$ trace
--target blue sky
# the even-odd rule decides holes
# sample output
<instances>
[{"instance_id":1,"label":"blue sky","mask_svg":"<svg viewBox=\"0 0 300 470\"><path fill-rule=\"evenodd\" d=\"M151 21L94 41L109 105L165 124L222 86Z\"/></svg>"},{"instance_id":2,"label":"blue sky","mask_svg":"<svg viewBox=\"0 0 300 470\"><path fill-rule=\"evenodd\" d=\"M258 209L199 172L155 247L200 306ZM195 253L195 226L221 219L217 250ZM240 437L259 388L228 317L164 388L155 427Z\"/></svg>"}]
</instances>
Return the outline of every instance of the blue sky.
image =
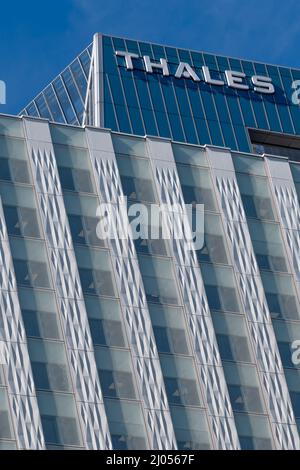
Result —
<instances>
[{"instance_id":1,"label":"blue sky","mask_svg":"<svg viewBox=\"0 0 300 470\"><path fill-rule=\"evenodd\" d=\"M300 17L299 0L149 0L31 0L1 2L0 53L0 79L5 80L7 87L7 105L0 105L0 112L15 114L83 49L90 43L94 32L100 32L211 52L291 66L300 67Z\"/></svg>"}]
</instances>

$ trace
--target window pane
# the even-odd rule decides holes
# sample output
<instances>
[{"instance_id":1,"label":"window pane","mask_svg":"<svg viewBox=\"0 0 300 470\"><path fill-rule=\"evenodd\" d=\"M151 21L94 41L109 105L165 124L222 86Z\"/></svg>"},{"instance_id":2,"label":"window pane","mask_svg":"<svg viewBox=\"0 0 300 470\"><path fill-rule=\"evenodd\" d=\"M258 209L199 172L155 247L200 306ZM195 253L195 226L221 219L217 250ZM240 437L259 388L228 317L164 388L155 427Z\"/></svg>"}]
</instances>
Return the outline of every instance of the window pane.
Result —
<instances>
[{"instance_id":1,"label":"window pane","mask_svg":"<svg viewBox=\"0 0 300 470\"><path fill-rule=\"evenodd\" d=\"M170 409L178 446L178 450L209 450L211 447L210 437L207 424L206 416L204 411L197 409L190 409L178 406L171 406Z\"/></svg>"},{"instance_id":2,"label":"window pane","mask_svg":"<svg viewBox=\"0 0 300 470\"><path fill-rule=\"evenodd\" d=\"M92 336L94 344L97 345L109 346L124 347L126 342L122 324L120 306L118 301L111 299L98 299L94 297L85 296L85 303L88 316Z\"/></svg>"},{"instance_id":3,"label":"window pane","mask_svg":"<svg viewBox=\"0 0 300 470\"><path fill-rule=\"evenodd\" d=\"M81 441L80 433L77 421L77 414L73 397L69 395L57 394L42 392L38 392L37 395L45 439L46 443L68 445L80 445Z\"/></svg>"},{"instance_id":4,"label":"window pane","mask_svg":"<svg viewBox=\"0 0 300 470\"><path fill-rule=\"evenodd\" d=\"M66 356L64 346L62 343L37 340L28 340L29 351L35 384L37 389L61 391L70 391L70 382Z\"/></svg>"},{"instance_id":5,"label":"window pane","mask_svg":"<svg viewBox=\"0 0 300 470\"><path fill-rule=\"evenodd\" d=\"M97 348L95 351L96 362L99 374L103 396L111 398L136 399L136 394L134 382L134 377L132 372L131 359L130 353L125 351L120 351L109 349Z\"/></svg>"},{"instance_id":6,"label":"window pane","mask_svg":"<svg viewBox=\"0 0 300 470\"><path fill-rule=\"evenodd\" d=\"M272 437L269 422L267 418L262 416L246 415L239 414L235 413L235 421L240 441L242 450L271 450L273 446L272 443Z\"/></svg>"},{"instance_id":7,"label":"window pane","mask_svg":"<svg viewBox=\"0 0 300 470\"><path fill-rule=\"evenodd\" d=\"M268 305L272 318L280 318L299 319L299 310L298 301L294 290L293 281L291 276L265 272L261 272L261 275Z\"/></svg>"},{"instance_id":8,"label":"window pane","mask_svg":"<svg viewBox=\"0 0 300 470\"><path fill-rule=\"evenodd\" d=\"M157 258L144 256L140 255L139 258L140 267L142 275L147 298L149 302L164 304L179 304L179 298L177 292L177 288L172 268L170 261Z\"/></svg>"},{"instance_id":9,"label":"window pane","mask_svg":"<svg viewBox=\"0 0 300 470\"><path fill-rule=\"evenodd\" d=\"M32 289L27 289L19 288L18 291L23 320L27 336L32 337L37 337L53 339L57 339L61 338L61 330L59 321L57 315L56 301L53 293L43 291L39 291Z\"/></svg>"},{"instance_id":10,"label":"window pane","mask_svg":"<svg viewBox=\"0 0 300 470\"><path fill-rule=\"evenodd\" d=\"M248 334L244 319L238 316L230 315L224 315L213 311L212 317L220 353L222 359L227 361L246 362L251 362L250 346L248 340Z\"/></svg>"},{"instance_id":11,"label":"window pane","mask_svg":"<svg viewBox=\"0 0 300 470\"><path fill-rule=\"evenodd\" d=\"M8 403L6 394L5 389L0 388L0 439L8 439L12 438L12 432L9 414L8 411Z\"/></svg>"},{"instance_id":12,"label":"window pane","mask_svg":"<svg viewBox=\"0 0 300 470\"><path fill-rule=\"evenodd\" d=\"M264 408L260 394L259 385L256 368L254 366L223 363L224 371L232 406L234 411L243 411L251 413L264 413Z\"/></svg>"},{"instance_id":13,"label":"window pane","mask_svg":"<svg viewBox=\"0 0 300 470\"><path fill-rule=\"evenodd\" d=\"M186 326L183 309L164 306L154 305L149 304L149 308L156 342L159 352L189 355L189 347L186 332Z\"/></svg>"},{"instance_id":14,"label":"window pane","mask_svg":"<svg viewBox=\"0 0 300 470\"><path fill-rule=\"evenodd\" d=\"M200 398L193 360L189 358L187 358L172 356L160 355L161 365L164 377L167 395L170 404L188 406L200 406Z\"/></svg>"},{"instance_id":15,"label":"window pane","mask_svg":"<svg viewBox=\"0 0 300 470\"><path fill-rule=\"evenodd\" d=\"M248 224L252 241L258 264L260 268L273 271L278 271L287 272L286 257L283 247L279 226L274 224L252 220L248 220Z\"/></svg>"},{"instance_id":16,"label":"window pane","mask_svg":"<svg viewBox=\"0 0 300 470\"><path fill-rule=\"evenodd\" d=\"M152 173L149 161L145 159L140 159L132 157L128 157L123 155L117 155L117 161L120 173L124 194L130 199L140 201L155 202L155 192L152 180Z\"/></svg>"},{"instance_id":17,"label":"window pane","mask_svg":"<svg viewBox=\"0 0 300 470\"><path fill-rule=\"evenodd\" d=\"M141 408L139 404L125 401L110 400L106 399L105 402L105 406L114 449L119 450L138 450L147 448L147 439L145 429L144 421Z\"/></svg>"},{"instance_id":18,"label":"window pane","mask_svg":"<svg viewBox=\"0 0 300 470\"><path fill-rule=\"evenodd\" d=\"M177 164L177 169L181 184L183 194L186 204L204 204L204 210L215 211L217 206L215 196L213 190L209 171L204 168L199 168L187 165Z\"/></svg>"},{"instance_id":19,"label":"window pane","mask_svg":"<svg viewBox=\"0 0 300 470\"><path fill-rule=\"evenodd\" d=\"M268 180L267 178L251 176L243 174L237 174L237 179L241 194L244 206L244 209L247 217L252 217L262 219L275 220L275 218L272 206L271 197L268 186Z\"/></svg>"},{"instance_id":20,"label":"window pane","mask_svg":"<svg viewBox=\"0 0 300 470\"><path fill-rule=\"evenodd\" d=\"M218 267L203 263L204 264L200 265L204 281L208 302L211 309L238 313L240 310L235 284L235 279L231 268Z\"/></svg>"}]
</instances>

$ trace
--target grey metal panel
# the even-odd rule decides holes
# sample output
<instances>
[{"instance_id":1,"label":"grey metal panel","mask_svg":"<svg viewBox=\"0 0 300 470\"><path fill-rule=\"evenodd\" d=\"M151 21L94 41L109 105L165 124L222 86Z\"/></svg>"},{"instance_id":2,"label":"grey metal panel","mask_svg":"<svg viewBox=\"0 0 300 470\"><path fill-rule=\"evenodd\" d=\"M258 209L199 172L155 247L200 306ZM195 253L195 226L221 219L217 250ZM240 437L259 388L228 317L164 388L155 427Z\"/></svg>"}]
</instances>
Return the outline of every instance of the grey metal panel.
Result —
<instances>
[{"instance_id":1,"label":"grey metal panel","mask_svg":"<svg viewBox=\"0 0 300 470\"><path fill-rule=\"evenodd\" d=\"M189 330L193 343L193 348L201 381L203 394L209 417L216 448L221 449L239 449L239 442L219 352L203 282L195 251L190 249L189 244L186 239L174 239L170 243L175 264L175 268L182 294L185 308L188 315ZM159 195L159 202L166 205L166 215L172 211L171 206L176 204L184 212L184 200L170 142L152 138L147 138L147 148L153 166L157 190Z\"/></svg>"},{"instance_id":2,"label":"grey metal panel","mask_svg":"<svg viewBox=\"0 0 300 470\"><path fill-rule=\"evenodd\" d=\"M207 153L210 163L226 233L232 260L237 277L241 300L248 322L262 386L266 400L275 440L276 448L281 449L300 449L300 442L287 386L269 311L265 296L248 228L230 152L225 150L208 148Z\"/></svg>"},{"instance_id":3,"label":"grey metal panel","mask_svg":"<svg viewBox=\"0 0 300 470\"><path fill-rule=\"evenodd\" d=\"M176 449L177 445L167 399L157 350L153 332L144 289L132 236L125 239L112 239L108 240L111 253L112 264L123 311L125 315L125 323L129 339L137 381L145 414L151 449ZM102 202L117 204L120 197L124 197L110 133L109 132L87 128L87 136L89 144L91 160L98 192ZM127 217L125 223L129 225Z\"/></svg>"},{"instance_id":4,"label":"grey metal panel","mask_svg":"<svg viewBox=\"0 0 300 470\"><path fill-rule=\"evenodd\" d=\"M26 337L17 291L16 281L10 248L8 239L1 198L0 199L0 337L2 348L3 367L7 384L9 398L18 447L22 449L40 450L45 449L45 444L30 362L27 346Z\"/></svg>"},{"instance_id":5,"label":"grey metal panel","mask_svg":"<svg viewBox=\"0 0 300 470\"><path fill-rule=\"evenodd\" d=\"M108 449L112 446L94 354L93 347L76 260L66 213L64 205L57 167L48 123L27 119L24 119L25 129L28 138L27 144L37 195L40 215L44 230L51 268L53 276L65 337L71 372L73 378L75 393L84 440L85 447L89 449Z\"/></svg>"}]
</instances>

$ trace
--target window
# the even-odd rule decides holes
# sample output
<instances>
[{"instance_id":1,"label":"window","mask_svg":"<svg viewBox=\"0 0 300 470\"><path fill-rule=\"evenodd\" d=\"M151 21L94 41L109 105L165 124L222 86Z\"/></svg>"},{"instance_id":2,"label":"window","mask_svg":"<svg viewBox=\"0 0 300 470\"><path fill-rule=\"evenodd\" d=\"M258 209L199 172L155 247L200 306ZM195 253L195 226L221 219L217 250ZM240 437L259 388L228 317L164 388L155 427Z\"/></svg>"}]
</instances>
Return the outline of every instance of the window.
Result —
<instances>
[{"instance_id":1,"label":"window","mask_svg":"<svg viewBox=\"0 0 300 470\"><path fill-rule=\"evenodd\" d=\"M227 312L234 312L239 313L240 309L235 285L235 281L232 269L231 268L219 267L206 264L200 265L205 287L207 297L210 309L213 310L217 310Z\"/></svg>"},{"instance_id":2,"label":"window","mask_svg":"<svg viewBox=\"0 0 300 470\"><path fill-rule=\"evenodd\" d=\"M244 155L234 154L233 157L233 161L236 172L241 173L251 174L261 176L266 176L265 166L263 158L259 158L252 156L248 156Z\"/></svg>"},{"instance_id":3,"label":"window","mask_svg":"<svg viewBox=\"0 0 300 470\"><path fill-rule=\"evenodd\" d=\"M7 441L0 441L0 451L3 450L17 450L16 444L15 442Z\"/></svg>"},{"instance_id":4,"label":"window","mask_svg":"<svg viewBox=\"0 0 300 470\"><path fill-rule=\"evenodd\" d=\"M115 296L115 290L112 277L109 256L107 252L103 250L91 250L81 247L76 247L75 251L77 260L82 288L84 293L88 294L110 296Z\"/></svg>"},{"instance_id":5,"label":"window","mask_svg":"<svg viewBox=\"0 0 300 470\"><path fill-rule=\"evenodd\" d=\"M95 269L79 268L79 272L82 288L84 293L87 294L101 295L114 296L114 290L112 280L111 273L107 271L103 271L99 269Z\"/></svg>"},{"instance_id":6,"label":"window","mask_svg":"<svg viewBox=\"0 0 300 470\"><path fill-rule=\"evenodd\" d=\"M77 422L77 414L74 399L71 395L67 395L55 393L43 392L37 392L37 396L41 417L45 440L47 444L51 444L77 446L81 444L81 440L79 428Z\"/></svg>"},{"instance_id":7,"label":"window","mask_svg":"<svg viewBox=\"0 0 300 470\"><path fill-rule=\"evenodd\" d=\"M62 188L66 190L81 192L92 193L93 189L90 174L88 170L59 166L58 169Z\"/></svg>"},{"instance_id":8,"label":"window","mask_svg":"<svg viewBox=\"0 0 300 470\"><path fill-rule=\"evenodd\" d=\"M139 255L139 262L145 288L147 300L150 302L162 304L179 304L179 298L177 292L177 288L172 268L172 265L170 261L157 258Z\"/></svg>"},{"instance_id":9,"label":"window","mask_svg":"<svg viewBox=\"0 0 300 470\"><path fill-rule=\"evenodd\" d=\"M121 309L118 301L111 299L100 299L90 296L85 296L85 303L88 316L93 341L95 345L121 347L125 347L125 335L124 335L121 317Z\"/></svg>"},{"instance_id":10,"label":"window","mask_svg":"<svg viewBox=\"0 0 300 470\"><path fill-rule=\"evenodd\" d=\"M272 207L271 198L268 186L268 179L263 177L252 176L243 174L237 174L237 179L240 190L245 212L247 217L251 217L270 220L275 220L274 212Z\"/></svg>"},{"instance_id":11,"label":"window","mask_svg":"<svg viewBox=\"0 0 300 470\"><path fill-rule=\"evenodd\" d=\"M71 153L83 150L78 147L86 148L85 133L83 129L65 126L58 126L54 124L50 124L50 129L52 138L55 143L55 149L60 149L62 153L70 152ZM58 144L66 144L73 147L68 147L65 145L56 145Z\"/></svg>"},{"instance_id":12,"label":"window","mask_svg":"<svg viewBox=\"0 0 300 470\"><path fill-rule=\"evenodd\" d=\"M159 352L163 353L167 353L189 355L189 351L188 340L186 334L186 327L183 309L164 306L153 305L149 304L149 309L151 317L157 347Z\"/></svg>"},{"instance_id":13,"label":"window","mask_svg":"<svg viewBox=\"0 0 300 470\"><path fill-rule=\"evenodd\" d=\"M13 260L17 282L20 285L34 287L50 288L50 280L48 272L46 257L46 250L45 243L35 240L28 240L11 238L10 243L11 251L13 256Z\"/></svg>"},{"instance_id":14,"label":"window","mask_svg":"<svg viewBox=\"0 0 300 470\"><path fill-rule=\"evenodd\" d=\"M189 358L178 357L174 356L166 356L161 354L160 357L162 370L163 372L169 404L187 406L200 406L200 400L193 360Z\"/></svg>"},{"instance_id":15,"label":"window","mask_svg":"<svg viewBox=\"0 0 300 470\"><path fill-rule=\"evenodd\" d=\"M95 217L91 217L75 215L70 215L68 216L72 238L74 244L79 244L96 246L105 247L105 242L97 236L96 230L99 219Z\"/></svg>"},{"instance_id":16,"label":"window","mask_svg":"<svg viewBox=\"0 0 300 470\"><path fill-rule=\"evenodd\" d=\"M170 409L177 441L178 449L183 451L190 450L208 450L211 448L211 444L205 412L196 408L186 408L178 406L171 406Z\"/></svg>"},{"instance_id":17,"label":"window","mask_svg":"<svg viewBox=\"0 0 300 470\"><path fill-rule=\"evenodd\" d=\"M91 176L91 172L87 150L82 148L70 147L66 145L62 145L54 144L55 153L61 184L63 189L73 191L87 193L94 193ZM65 130L60 130L56 127L55 134L60 133L64 134Z\"/></svg>"},{"instance_id":18,"label":"window","mask_svg":"<svg viewBox=\"0 0 300 470\"><path fill-rule=\"evenodd\" d=\"M299 340L300 336L300 325L298 322L294 322L277 320L273 320L273 325L276 337L281 358L283 367L288 368L300 368L300 365L294 364L292 358L295 351L292 347L293 342Z\"/></svg>"},{"instance_id":19,"label":"window","mask_svg":"<svg viewBox=\"0 0 300 470\"><path fill-rule=\"evenodd\" d=\"M298 424L300 421L299 422L300 414L300 370L285 369L285 373L286 379L287 382L293 409L295 415L298 420Z\"/></svg>"},{"instance_id":20,"label":"window","mask_svg":"<svg viewBox=\"0 0 300 470\"><path fill-rule=\"evenodd\" d=\"M193 165L208 166L206 153L204 149L200 149L199 147L177 144L172 144L173 153L176 162L181 163Z\"/></svg>"},{"instance_id":21,"label":"window","mask_svg":"<svg viewBox=\"0 0 300 470\"><path fill-rule=\"evenodd\" d=\"M205 232L204 237L204 245L202 249L197 252L197 257L200 262L208 262L213 263L228 264L228 261L223 234L223 230L219 216L209 214L205 214L204 223L204 228Z\"/></svg>"},{"instance_id":22,"label":"window","mask_svg":"<svg viewBox=\"0 0 300 470\"><path fill-rule=\"evenodd\" d=\"M56 342L45 341L30 339L28 342L29 352L34 379L36 388L40 390L70 391L70 383L65 352L63 344Z\"/></svg>"},{"instance_id":23,"label":"window","mask_svg":"<svg viewBox=\"0 0 300 470\"><path fill-rule=\"evenodd\" d=\"M259 386L256 369L254 366L223 363L225 376L233 410L238 412L259 413L263 413L264 411L263 403L260 395Z\"/></svg>"},{"instance_id":24,"label":"window","mask_svg":"<svg viewBox=\"0 0 300 470\"><path fill-rule=\"evenodd\" d=\"M50 286L46 264L41 262L16 259L14 259L14 265L16 276L17 283L24 286L34 287L49 288Z\"/></svg>"},{"instance_id":25,"label":"window","mask_svg":"<svg viewBox=\"0 0 300 470\"><path fill-rule=\"evenodd\" d=\"M222 360L226 361L245 362L251 362L250 347L248 341L248 333L244 318L236 315L224 314L213 312L212 314L212 318L215 330L220 353Z\"/></svg>"},{"instance_id":26,"label":"window","mask_svg":"<svg viewBox=\"0 0 300 470\"><path fill-rule=\"evenodd\" d=\"M17 139L4 137L0 137L0 180L3 180L21 183L30 183L30 179L29 174L27 163L27 155L25 143L24 139Z\"/></svg>"},{"instance_id":27,"label":"window","mask_svg":"<svg viewBox=\"0 0 300 470\"><path fill-rule=\"evenodd\" d=\"M15 183L25 183L29 184L30 180L29 173L26 161L20 160L15 159L17 158L11 158L9 159L0 157L0 179L2 180L11 181Z\"/></svg>"},{"instance_id":28,"label":"window","mask_svg":"<svg viewBox=\"0 0 300 470\"><path fill-rule=\"evenodd\" d=\"M57 314L55 297L53 293L31 289L19 288L18 291L23 320L27 336L28 337L56 339L61 339L61 330Z\"/></svg>"},{"instance_id":29,"label":"window","mask_svg":"<svg viewBox=\"0 0 300 470\"><path fill-rule=\"evenodd\" d=\"M269 423L267 418L263 416L247 415L242 415L235 412L235 421L236 425L242 450L272 450L273 447L272 442L272 437Z\"/></svg>"},{"instance_id":30,"label":"window","mask_svg":"<svg viewBox=\"0 0 300 470\"><path fill-rule=\"evenodd\" d=\"M286 257L283 247L279 226L276 224L269 223L252 220L248 220L249 229L258 265L259 265L260 269L275 271L287 272Z\"/></svg>"},{"instance_id":31,"label":"window","mask_svg":"<svg viewBox=\"0 0 300 470\"><path fill-rule=\"evenodd\" d=\"M20 236L27 237L40 238L40 232L37 219L36 213L35 209L23 207L18 207L3 205L4 215L5 216L8 234L14 236Z\"/></svg>"},{"instance_id":32,"label":"window","mask_svg":"<svg viewBox=\"0 0 300 470\"><path fill-rule=\"evenodd\" d=\"M117 160L124 194L131 200L138 201L143 201L153 203L155 202L155 191L151 176L152 172L149 160L121 155L117 155Z\"/></svg>"},{"instance_id":33,"label":"window","mask_svg":"<svg viewBox=\"0 0 300 470\"><path fill-rule=\"evenodd\" d=\"M202 168L179 164L177 164L177 169L181 184L183 194L184 198L186 204L204 204L204 210L209 211L215 211L217 207L215 196L212 187L209 170Z\"/></svg>"},{"instance_id":34,"label":"window","mask_svg":"<svg viewBox=\"0 0 300 470\"><path fill-rule=\"evenodd\" d=\"M136 399L136 395L134 383L134 379L131 368L131 357L129 352L109 349L97 348L95 351L96 362L98 370L103 396L109 398L132 399Z\"/></svg>"},{"instance_id":35,"label":"window","mask_svg":"<svg viewBox=\"0 0 300 470\"><path fill-rule=\"evenodd\" d=\"M105 246L105 241L98 236L97 227L101 217L97 217L97 211L99 204L99 199L94 196L90 196L79 194L64 193L64 201L69 221L73 242L79 244L97 246L101 247Z\"/></svg>"},{"instance_id":36,"label":"window","mask_svg":"<svg viewBox=\"0 0 300 470\"><path fill-rule=\"evenodd\" d=\"M147 440L143 417L141 408L139 404L130 402L105 399L105 406L114 450L133 450L148 449Z\"/></svg>"},{"instance_id":37,"label":"window","mask_svg":"<svg viewBox=\"0 0 300 470\"><path fill-rule=\"evenodd\" d=\"M18 118L10 117L6 116L2 116L0 119L0 132L1 136L5 136L22 138L23 136L23 125L22 121ZM3 138L2 142L4 143L5 141Z\"/></svg>"},{"instance_id":38,"label":"window","mask_svg":"<svg viewBox=\"0 0 300 470\"><path fill-rule=\"evenodd\" d=\"M0 439L11 439L12 437L12 432L9 414L8 411L8 403L5 389L1 388L0 389Z\"/></svg>"},{"instance_id":39,"label":"window","mask_svg":"<svg viewBox=\"0 0 300 470\"><path fill-rule=\"evenodd\" d=\"M276 318L299 319L299 311L298 302L294 290L292 277L288 275L281 275L273 273L262 272L261 275L268 305L272 318L276 319Z\"/></svg>"}]
</instances>

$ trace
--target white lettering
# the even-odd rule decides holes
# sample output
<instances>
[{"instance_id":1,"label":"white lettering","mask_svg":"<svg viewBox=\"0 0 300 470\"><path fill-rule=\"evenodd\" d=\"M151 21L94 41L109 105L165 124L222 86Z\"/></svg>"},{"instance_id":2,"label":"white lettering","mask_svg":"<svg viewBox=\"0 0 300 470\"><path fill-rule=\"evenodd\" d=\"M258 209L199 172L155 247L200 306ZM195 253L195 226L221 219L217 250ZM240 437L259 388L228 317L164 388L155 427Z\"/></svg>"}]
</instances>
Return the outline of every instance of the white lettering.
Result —
<instances>
[{"instance_id":1,"label":"white lettering","mask_svg":"<svg viewBox=\"0 0 300 470\"><path fill-rule=\"evenodd\" d=\"M254 86L254 90L259 93L269 94L273 94L275 93L275 89L273 83L272 85L272 80L270 77L262 76L252 76L251 80Z\"/></svg>"},{"instance_id":2,"label":"white lettering","mask_svg":"<svg viewBox=\"0 0 300 470\"><path fill-rule=\"evenodd\" d=\"M204 77L205 82L212 85L222 86L225 84L224 81L213 79L211 77L210 71L208 67L206 66L202 66L202 69Z\"/></svg>"},{"instance_id":3,"label":"white lettering","mask_svg":"<svg viewBox=\"0 0 300 470\"><path fill-rule=\"evenodd\" d=\"M226 83L229 87L241 90L249 90L249 86L244 81L246 77L245 73L239 71L225 70ZM264 76L256 75L251 77L251 82L254 86L254 91L258 93L269 94L275 93L275 88L270 77ZM143 57L146 73L152 73L156 70L161 70L164 76L169 76L170 74L167 60L164 58L160 58L159 62L157 61L153 62L150 57L145 55ZM188 62L180 62L175 73L175 77L179 79L184 78L191 79L196 82L200 82L202 80ZM202 71L205 82L210 85L223 86L225 85L225 81L212 78L210 69L206 66L202 66ZM124 51L116 51L116 56L121 56L125 58L126 67L129 71L134 69L133 60L139 58L137 54ZM292 100L294 104L299 104L300 100L300 81L298 80L293 82L292 87L295 91L292 96ZM0 92L1 90L1 80L0 82Z\"/></svg>"},{"instance_id":4,"label":"white lettering","mask_svg":"<svg viewBox=\"0 0 300 470\"><path fill-rule=\"evenodd\" d=\"M185 78L192 78L195 82L199 82L201 80L189 64L181 61L176 71L175 76L177 78L181 78L182 76Z\"/></svg>"},{"instance_id":5,"label":"white lettering","mask_svg":"<svg viewBox=\"0 0 300 470\"><path fill-rule=\"evenodd\" d=\"M135 59L139 58L138 54L126 52L127 51L116 51L116 55L119 56L123 57L125 58L126 68L129 70L133 70L133 64L132 59L135 58Z\"/></svg>"},{"instance_id":6,"label":"white lettering","mask_svg":"<svg viewBox=\"0 0 300 470\"><path fill-rule=\"evenodd\" d=\"M245 79L246 75L245 73L233 71L231 70L226 70L225 73L226 78L228 86L232 88L234 88L242 90L249 90L249 86L245 84L243 84L243 79Z\"/></svg>"},{"instance_id":7,"label":"white lettering","mask_svg":"<svg viewBox=\"0 0 300 470\"><path fill-rule=\"evenodd\" d=\"M162 70L164 76L169 76L169 72L168 65L166 59L162 58L161 58L159 63L155 62L151 62L150 57L148 56L143 56L144 61L146 70L149 73L153 73L153 70L154 68Z\"/></svg>"}]
</instances>

